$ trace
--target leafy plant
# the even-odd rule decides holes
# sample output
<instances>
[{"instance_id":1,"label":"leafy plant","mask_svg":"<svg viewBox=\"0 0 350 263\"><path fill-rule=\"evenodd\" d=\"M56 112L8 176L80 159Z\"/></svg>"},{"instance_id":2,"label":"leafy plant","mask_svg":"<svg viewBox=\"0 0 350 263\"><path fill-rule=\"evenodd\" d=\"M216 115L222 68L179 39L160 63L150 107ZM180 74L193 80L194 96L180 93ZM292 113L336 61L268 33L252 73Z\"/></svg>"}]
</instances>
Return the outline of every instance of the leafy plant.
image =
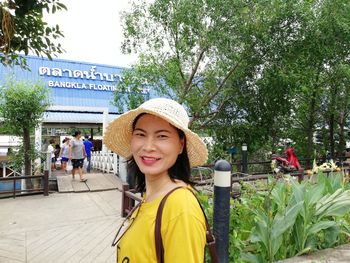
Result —
<instances>
[{"instance_id":1,"label":"leafy plant","mask_svg":"<svg viewBox=\"0 0 350 263\"><path fill-rule=\"evenodd\" d=\"M341 173L326 176L320 173L316 185L307 180L300 184L295 179L288 177L278 180L278 181L270 177L264 191L249 183L242 183L240 199L231 200L229 262L254 262L258 263L271 262L307 253L312 251L331 247L348 242L350 235L350 190ZM212 218L212 206L210 197L201 194L200 199L205 208L207 214Z\"/></svg>"},{"instance_id":2,"label":"leafy plant","mask_svg":"<svg viewBox=\"0 0 350 263\"><path fill-rule=\"evenodd\" d=\"M317 249L321 249L334 246L341 241L341 235L348 235L349 225L342 217L348 213L350 209L350 192L343 187L342 174L327 177L319 173L317 185L309 182L304 182L300 184L293 180L288 184L284 182L278 182L265 198L263 207L255 208L254 226L251 235L247 241L252 244L256 245L253 252L242 253L242 260L249 262L272 262L276 260L303 254Z\"/></svg>"}]
</instances>

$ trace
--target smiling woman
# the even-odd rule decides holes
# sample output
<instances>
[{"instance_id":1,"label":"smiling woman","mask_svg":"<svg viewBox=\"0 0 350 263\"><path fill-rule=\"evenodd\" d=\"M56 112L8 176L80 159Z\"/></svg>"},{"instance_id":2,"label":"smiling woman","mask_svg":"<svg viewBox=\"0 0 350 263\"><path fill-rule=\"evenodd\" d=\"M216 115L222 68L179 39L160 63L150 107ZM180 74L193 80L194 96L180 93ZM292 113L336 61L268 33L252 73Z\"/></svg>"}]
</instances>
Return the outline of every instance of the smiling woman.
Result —
<instances>
[{"instance_id":1,"label":"smiling woman","mask_svg":"<svg viewBox=\"0 0 350 263\"><path fill-rule=\"evenodd\" d=\"M204 262L204 249L206 242L206 220L199 203L193 193L194 189L190 179L191 167L204 164L208 156L207 148L198 135L188 129L189 118L184 108L173 100L162 98L149 100L134 110L129 111L115 120L108 126L104 141L111 150L128 159L128 170L136 179L138 190L145 193L142 201L135 211L131 214L129 227L121 237L116 236L117 252L117 262L146 262ZM156 219L159 207L164 208L160 221L161 227L157 228ZM163 207L164 202L163 197L167 197L167 201ZM160 238L157 233L159 229Z\"/></svg>"}]
</instances>

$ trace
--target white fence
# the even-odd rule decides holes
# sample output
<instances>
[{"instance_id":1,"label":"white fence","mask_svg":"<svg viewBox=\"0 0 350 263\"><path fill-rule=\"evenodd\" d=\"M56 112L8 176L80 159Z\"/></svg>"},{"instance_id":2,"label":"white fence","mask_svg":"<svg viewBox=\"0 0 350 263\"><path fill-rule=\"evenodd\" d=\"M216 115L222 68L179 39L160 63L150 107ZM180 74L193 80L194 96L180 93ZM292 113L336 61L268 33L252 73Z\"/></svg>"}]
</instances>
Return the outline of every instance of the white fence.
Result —
<instances>
[{"instance_id":1,"label":"white fence","mask_svg":"<svg viewBox=\"0 0 350 263\"><path fill-rule=\"evenodd\" d=\"M117 174L125 183L126 181L127 176L126 165L126 160L118 155L114 153L108 152L99 151L95 151L91 153L91 160L92 168L95 169L99 170L106 173L110 173Z\"/></svg>"}]
</instances>

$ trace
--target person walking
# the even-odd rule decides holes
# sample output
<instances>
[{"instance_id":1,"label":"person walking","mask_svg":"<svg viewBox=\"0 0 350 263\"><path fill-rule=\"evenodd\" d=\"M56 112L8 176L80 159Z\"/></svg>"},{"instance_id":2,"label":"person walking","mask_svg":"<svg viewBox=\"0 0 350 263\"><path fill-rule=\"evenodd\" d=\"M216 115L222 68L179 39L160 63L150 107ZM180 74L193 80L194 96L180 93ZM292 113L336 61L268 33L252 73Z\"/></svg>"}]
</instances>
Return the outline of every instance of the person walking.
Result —
<instances>
[{"instance_id":1,"label":"person walking","mask_svg":"<svg viewBox=\"0 0 350 263\"><path fill-rule=\"evenodd\" d=\"M112 245L117 245L116 251L117 255L117 262L164 262L180 262L193 263L204 262L204 250L206 242L206 225L205 216L193 192L193 184L190 179L191 167L201 165L206 162L208 155L207 149L200 137L188 128L189 118L184 108L174 100L162 98L148 100L136 109L126 112L109 124L104 137L104 142L109 149L127 159L128 172L135 177L137 190L144 193L142 201L135 211L131 214L127 230L121 235L117 234ZM160 233L162 249L156 248L155 240L159 240L159 235L155 236L156 218L157 212L161 202L168 193L162 212Z\"/></svg>"},{"instance_id":2,"label":"person walking","mask_svg":"<svg viewBox=\"0 0 350 263\"><path fill-rule=\"evenodd\" d=\"M86 154L87 161L87 165L86 169L88 173L90 173L91 167L91 150L93 149L93 145L91 141L89 139L88 135L83 136L85 137L84 142L83 141L84 145Z\"/></svg>"},{"instance_id":3,"label":"person walking","mask_svg":"<svg viewBox=\"0 0 350 263\"><path fill-rule=\"evenodd\" d=\"M66 138L64 138L62 142L63 144L60 151L59 156L61 159L61 169L62 171L66 172L67 163L69 160L69 151L70 143L69 145L70 140L67 136Z\"/></svg>"},{"instance_id":4,"label":"person walking","mask_svg":"<svg viewBox=\"0 0 350 263\"><path fill-rule=\"evenodd\" d=\"M84 182L88 180L83 176L83 167L84 159L86 158L86 154L84 145L82 140L81 139L81 132L79 131L75 131L73 138L70 142L69 153L69 158L72 162L73 169L72 170L72 179L75 179L75 173L78 171L80 178L80 182Z\"/></svg>"}]
</instances>

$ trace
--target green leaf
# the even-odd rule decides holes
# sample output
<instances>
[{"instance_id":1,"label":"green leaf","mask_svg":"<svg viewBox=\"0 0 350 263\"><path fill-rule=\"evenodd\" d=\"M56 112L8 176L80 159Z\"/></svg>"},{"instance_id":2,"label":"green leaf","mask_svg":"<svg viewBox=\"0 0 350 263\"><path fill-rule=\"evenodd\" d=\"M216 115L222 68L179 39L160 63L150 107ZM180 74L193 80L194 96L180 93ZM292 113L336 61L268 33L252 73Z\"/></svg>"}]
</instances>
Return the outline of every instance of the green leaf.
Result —
<instances>
[{"instance_id":1,"label":"green leaf","mask_svg":"<svg viewBox=\"0 0 350 263\"><path fill-rule=\"evenodd\" d=\"M242 253L241 256L242 260L243 260L250 263L263 263L267 262L266 260L261 257L261 255L255 255L251 253Z\"/></svg>"},{"instance_id":2,"label":"green leaf","mask_svg":"<svg viewBox=\"0 0 350 263\"><path fill-rule=\"evenodd\" d=\"M316 234L320 231L334 226L336 225L336 222L332 221L320 221L313 225L309 228L309 233L312 234Z\"/></svg>"}]
</instances>

